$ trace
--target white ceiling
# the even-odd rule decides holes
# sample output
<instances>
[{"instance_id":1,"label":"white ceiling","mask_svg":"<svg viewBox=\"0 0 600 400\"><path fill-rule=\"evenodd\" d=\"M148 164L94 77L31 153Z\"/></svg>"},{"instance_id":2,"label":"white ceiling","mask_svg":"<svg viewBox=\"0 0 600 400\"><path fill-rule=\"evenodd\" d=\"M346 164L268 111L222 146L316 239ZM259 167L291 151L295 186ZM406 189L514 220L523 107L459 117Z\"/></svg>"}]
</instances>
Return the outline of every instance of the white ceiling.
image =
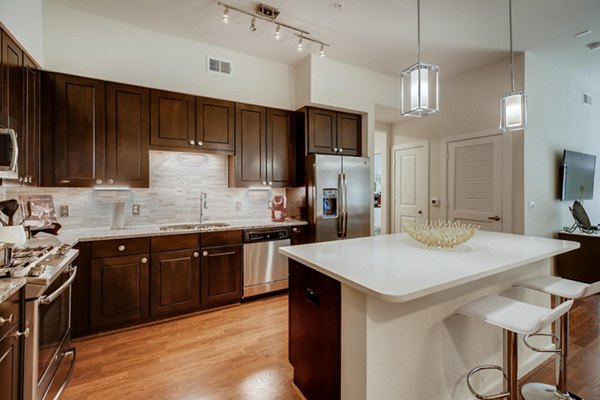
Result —
<instances>
[{"instance_id":1,"label":"white ceiling","mask_svg":"<svg viewBox=\"0 0 600 400\"><path fill-rule=\"evenodd\" d=\"M328 57L398 77L403 69L416 62L416 0L338 0L345 5L341 11L335 7L337 0L264 0L281 11L278 21L307 30L312 36L332 45L327 51ZM308 51L300 53L296 51L297 38L286 32L278 42L273 39L274 26L258 19L256 32L249 32L250 17L231 11L229 25L222 22L223 9L213 0L44 0L102 16L285 63L294 64L306 56ZM476 68L508 55L508 0L421 0L422 62L440 64L441 79ZM562 68L569 68L577 78L600 90L600 50L590 51L585 46L588 42L600 40L600 0L513 0L514 48L519 51L536 51L549 57ZM227 3L249 10L254 9L258 2L243 0L222 0ZM592 28L592 34L582 38L575 38L573 34ZM313 53L318 53L318 45L307 45Z\"/></svg>"}]
</instances>

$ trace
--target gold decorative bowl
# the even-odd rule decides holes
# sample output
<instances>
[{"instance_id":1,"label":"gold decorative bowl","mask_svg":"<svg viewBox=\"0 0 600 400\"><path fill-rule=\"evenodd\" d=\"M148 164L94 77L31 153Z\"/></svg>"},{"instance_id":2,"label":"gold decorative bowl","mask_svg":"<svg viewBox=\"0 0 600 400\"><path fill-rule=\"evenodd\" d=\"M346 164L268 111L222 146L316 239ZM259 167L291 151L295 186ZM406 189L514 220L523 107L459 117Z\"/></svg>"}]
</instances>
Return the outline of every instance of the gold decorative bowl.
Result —
<instances>
[{"instance_id":1,"label":"gold decorative bowl","mask_svg":"<svg viewBox=\"0 0 600 400\"><path fill-rule=\"evenodd\" d=\"M439 220L437 221L423 221L405 222L403 225L405 230L412 238L429 247L438 248L452 248L467 241L479 230L480 226L472 224L465 224L457 222Z\"/></svg>"}]
</instances>

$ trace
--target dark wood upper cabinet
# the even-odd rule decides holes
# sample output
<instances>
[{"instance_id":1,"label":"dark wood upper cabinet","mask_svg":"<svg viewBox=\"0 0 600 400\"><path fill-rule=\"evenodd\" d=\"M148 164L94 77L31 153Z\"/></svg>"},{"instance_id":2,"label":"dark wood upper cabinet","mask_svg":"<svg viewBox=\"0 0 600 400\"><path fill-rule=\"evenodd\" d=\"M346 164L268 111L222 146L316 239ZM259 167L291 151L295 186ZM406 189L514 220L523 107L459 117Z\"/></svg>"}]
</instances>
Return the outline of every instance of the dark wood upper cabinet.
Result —
<instances>
[{"instance_id":1,"label":"dark wood upper cabinet","mask_svg":"<svg viewBox=\"0 0 600 400\"><path fill-rule=\"evenodd\" d=\"M200 97L196 97L196 148L204 150L211 150L224 151L233 153L235 149L235 142L234 138L235 130L235 111L233 102L221 100Z\"/></svg>"},{"instance_id":2,"label":"dark wood upper cabinet","mask_svg":"<svg viewBox=\"0 0 600 400\"><path fill-rule=\"evenodd\" d=\"M61 74L56 74L54 81L54 146L55 150L54 159L54 186L65 186L88 187L103 183L105 176L105 141L106 137L105 126L105 86L103 81Z\"/></svg>"},{"instance_id":3,"label":"dark wood upper cabinet","mask_svg":"<svg viewBox=\"0 0 600 400\"><path fill-rule=\"evenodd\" d=\"M191 95L157 90L151 90L150 93L151 98L150 102L151 106L150 112L151 124L151 145L160 146L196 149L195 97Z\"/></svg>"},{"instance_id":4,"label":"dark wood upper cabinet","mask_svg":"<svg viewBox=\"0 0 600 400\"><path fill-rule=\"evenodd\" d=\"M236 103L236 153L233 162L233 168L230 167L230 186L240 187L257 186L287 187L293 185L294 179L294 138L295 126L294 121L295 113L283 110L269 109L258 106Z\"/></svg>"},{"instance_id":5,"label":"dark wood upper cabinet","mask_svg":"<svg viewBox=\"0 0 600 400\"><path fill-rule=\"evenodd\" d=\"M306 132L308 145L307 146L307 153L332 154L355 156L361 155L361 145L362 137L361 116L357 114L352 114L320 109L309 107L307 111Z\"/></svg>"},{"instance_id":6,"label":"dark wood upper cabinet","mask_svg":"<svg viewBox=\"0 0 600 400\"><path fill-rule=\"evenodd\" d=\"M130 187L148 187L149 183L149 90L141 87L112 83L106 83L106 158L105 175L109 183L123 184Z\"/></svg>"},{"instance_id":7,"label":"dark wood upper cabinet","mask_svg":"<svg viewBox=\"0 0 600 400\"><path fill-rule=\"evenodd\" d=\"M23 119L22 138L20 150L19 174L22 178L22 182L26 184L38 185L39 173L40 147L40 75L41 73L34 61L25 55L24 57L23 74L24 87L23 96Z\"/></svg>"},{"instance_id":8,"label":"dark wood upper cabinet","mask_svg":"<svg viewBox=\"0 0 600 400\"><path fill-rule=\"evenodd\" d=\"M0 114L0 125L6 128L10 128L15 130L21 140L22 134L23 91L23 51L13 39L3 30L1 34L2 60L2 69L1 73L2 81L2 98Z\"/></svg>"}]
</instances>

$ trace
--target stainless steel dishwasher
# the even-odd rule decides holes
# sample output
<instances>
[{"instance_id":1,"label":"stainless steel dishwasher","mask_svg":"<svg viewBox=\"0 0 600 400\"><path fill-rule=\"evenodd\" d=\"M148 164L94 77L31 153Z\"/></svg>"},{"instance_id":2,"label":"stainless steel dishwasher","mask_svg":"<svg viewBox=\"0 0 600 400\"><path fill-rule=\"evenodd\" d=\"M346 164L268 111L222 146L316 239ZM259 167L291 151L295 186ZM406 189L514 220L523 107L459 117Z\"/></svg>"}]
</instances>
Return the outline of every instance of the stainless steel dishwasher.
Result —
<instances>
[{"instance_id":1,"label":"stainless steel dishwasher","mask_svg":"<svg viewBox=\"0 0 600 400\"><path fill-rule=\"evenodd\" d=\"M244 243L244 280L243 297L245 298L288 288L288 262L287 258L280 254L278 250L281 247L290 245L290 234L289 227L283 227L281 228L266 228L245 230L243 235Z\"/></svg>"}]
</instances>

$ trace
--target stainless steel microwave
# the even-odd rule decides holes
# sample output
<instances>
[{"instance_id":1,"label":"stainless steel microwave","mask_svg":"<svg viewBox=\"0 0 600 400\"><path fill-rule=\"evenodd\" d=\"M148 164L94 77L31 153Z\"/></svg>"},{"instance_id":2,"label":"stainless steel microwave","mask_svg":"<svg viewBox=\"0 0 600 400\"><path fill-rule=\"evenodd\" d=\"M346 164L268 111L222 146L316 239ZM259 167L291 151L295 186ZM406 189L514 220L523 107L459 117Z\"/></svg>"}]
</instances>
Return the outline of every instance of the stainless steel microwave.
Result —
<instances>
[{"instance_id":1,"label":"stainless steel microwave","mask_svg":"<svg viewBox=\"0 0 600 400\"><path fill-rule=\"evenodd\" d=\"M17 134L13 129L0 129L0 178L13 178L17 176L18 147Z\"/></svg>"}]
</instances>

